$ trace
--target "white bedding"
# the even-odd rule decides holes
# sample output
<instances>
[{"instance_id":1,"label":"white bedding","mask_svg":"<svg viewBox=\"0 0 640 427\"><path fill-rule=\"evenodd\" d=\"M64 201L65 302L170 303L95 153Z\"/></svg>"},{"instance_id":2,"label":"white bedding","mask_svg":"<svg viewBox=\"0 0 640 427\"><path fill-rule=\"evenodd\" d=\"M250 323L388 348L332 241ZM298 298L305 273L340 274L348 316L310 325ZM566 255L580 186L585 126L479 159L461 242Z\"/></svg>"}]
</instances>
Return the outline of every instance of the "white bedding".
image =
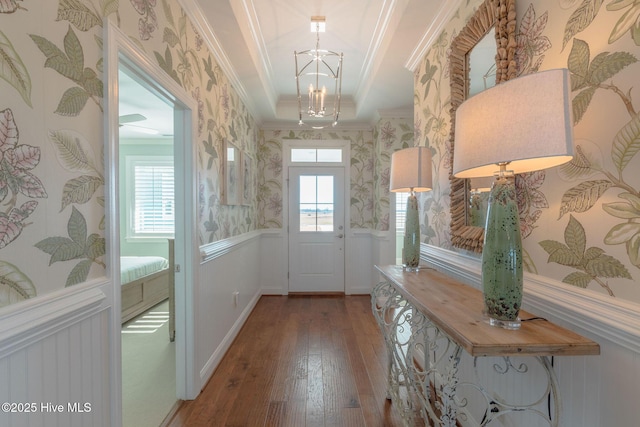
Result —
<instances>
[{"instance_id":1,"label":"white bedding","mask_svg":"<svg viewBox=\"0 0 640 427\"><path fill-rule=\"evenodd\" d=\"M168 260L162 257L154 256L142 256L138 257L132 256L123 256L121 259L121 284L125 284L136 280L140 278L164 269L168 268L169 264Z\"/></svg>"}]
</instances>

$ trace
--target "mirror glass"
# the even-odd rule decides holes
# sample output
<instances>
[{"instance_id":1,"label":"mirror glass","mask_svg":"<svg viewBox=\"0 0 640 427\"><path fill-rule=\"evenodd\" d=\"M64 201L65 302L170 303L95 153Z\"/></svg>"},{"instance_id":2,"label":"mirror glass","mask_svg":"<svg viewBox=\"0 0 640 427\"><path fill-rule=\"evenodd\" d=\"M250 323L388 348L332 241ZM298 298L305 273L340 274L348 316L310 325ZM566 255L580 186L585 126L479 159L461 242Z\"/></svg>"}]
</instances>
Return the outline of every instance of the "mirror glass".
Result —
<instances>
[{"instance_id":1,"label":"mirror glass","mask_svg":"<svg viewBox=\"0 0 640 427\"><path fill-rule=\"evenodd\" d=\"M496 78L496 70L495 53L497 49L495 35L495 29L493 26L489 31L472 49L468 55L469 88L467 98L491 87L495 86Z\"/></svg>"},{"instance_id":2,"label":"mirror glass","mask_svg":"<svg viewBox=\"0 0 640 427\"><path fill-rule=\"evenodd\" d=\"M497 50L495 35L495 29L493 26L467 55L468 85L469 85L466 99L494 86L496 81L496 68L495 53ZM469 180L469 185L465 186L467 193L465 198L468 202L466 213L466 225L485 228L486 213L488 205L488 200L492 182L492 177L487 178L477 178Z\"/></svg>"}]
</instances>

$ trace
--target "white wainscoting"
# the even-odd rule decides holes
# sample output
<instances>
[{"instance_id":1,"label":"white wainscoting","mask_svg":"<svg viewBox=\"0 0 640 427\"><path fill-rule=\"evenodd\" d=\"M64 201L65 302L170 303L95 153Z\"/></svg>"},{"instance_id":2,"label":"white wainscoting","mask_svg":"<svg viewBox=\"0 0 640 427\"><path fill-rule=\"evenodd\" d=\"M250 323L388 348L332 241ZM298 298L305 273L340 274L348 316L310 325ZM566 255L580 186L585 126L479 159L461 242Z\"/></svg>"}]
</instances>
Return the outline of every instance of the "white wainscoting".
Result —
<instances>
[{"instance_id":1,"label":"white wainscoting","mask_svg":"<svg viewBox=\"0 0 640 427\"><path fill-rule=\"evenodd\" d=\"M255 231L200 247L202 262L200 266L197 299L194 304L195 308L195 324L196 366L200 373L201 388L205 385L251 312L261 295L260 283L261 231Z\"/></svg>"},{"instance_id":2,"label":"white wainscoting","mask_svg":"<svg viewBox=\"0 0 640 427\"><path fill-rule=\"evenodd\" d=\"M108 300L100 286L107 286L102 280L64 289L6 308L0 317L0 379L0 403L15 403L14 409L24 411L26 405L29 413L16 413L0 411L0 426L36 426L57 427L112 426L109 390L109 307Z\"/></svg>"},{"instance_id":3,"label":"white wainscoting","mask_svg":"<svg viewBox=\"0 0 640 427\"><path fill-rule=\"evenodd\" d=\"M347 295L360 294L369 294L372 289L372 284L374 271L372 262L373 258L373 242L371 230L356 230L352 229L350 235L347 235L347 239L345 247L346 254L345 261L345 292Z\"/></svg>"},{"instance_id":4,"label":"white wainscoting","mask_svg":"<svg viewBox=\"0 0 640 427\"><path fill-rule=\"evenodd\" d=\"M640 305L618 300L590 291L572 287L561 282L540 276L525 274L525 293L523 303L524 309L574 331L599 343L602 353L598 356L554 357L554 364L559 383L560 395L562 402L562 413L559 425L565 427L640 426L640 408L635 399L640 393ZM469 285L480 288L480 261L477 257L465 255L423 244L421 249L422 261Z\"/></svg>"},{"instance_id":5,"label":"white wainscoting","mask_svg":"<svg viewBox=\"0 0 640 427\"><path fill-rule=\"evenodd\" d=\"M262 233L260 243L260 271L259 275L260 285L263 295L287 295L288 289L287 269L288 265L288 245L286 233L280 229L261 230Z\"/></svg>"}]
</instances>

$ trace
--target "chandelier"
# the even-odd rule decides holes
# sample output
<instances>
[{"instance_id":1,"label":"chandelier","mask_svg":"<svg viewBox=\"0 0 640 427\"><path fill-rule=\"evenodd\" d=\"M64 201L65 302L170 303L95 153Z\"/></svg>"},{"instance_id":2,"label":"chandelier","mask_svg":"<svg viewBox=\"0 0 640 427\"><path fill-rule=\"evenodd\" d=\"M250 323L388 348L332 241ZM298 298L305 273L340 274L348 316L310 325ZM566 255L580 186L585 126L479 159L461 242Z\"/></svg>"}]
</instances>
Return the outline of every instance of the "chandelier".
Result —
<instances>
[{"instance_id":1,"label":"chandelier","mask_svg":"<svg viewBox=\"0 0 640 427\"><path fill-rule=\"evenodd\" d=\"M316 118L332 118L332 126L337 126L340 110L341 91L342 81L342 64L343 54L319 49L319 33L325 30L325 16L313 16L311 20L311 30L316 32L316 45L315 49L300 51L294 51L296 71L296 79L299 121L299 125L304 125L303 117ZM301 87L305 89L308 95L308 102L304 102L306 108L303 108L303 96L301 92ZM329 96L327 86L334 88L332 97ZM327 106L333 104L332 110L327 111ZM322 128L326 126L312 126L316 128Z\"/></svg>"}]
</instances>

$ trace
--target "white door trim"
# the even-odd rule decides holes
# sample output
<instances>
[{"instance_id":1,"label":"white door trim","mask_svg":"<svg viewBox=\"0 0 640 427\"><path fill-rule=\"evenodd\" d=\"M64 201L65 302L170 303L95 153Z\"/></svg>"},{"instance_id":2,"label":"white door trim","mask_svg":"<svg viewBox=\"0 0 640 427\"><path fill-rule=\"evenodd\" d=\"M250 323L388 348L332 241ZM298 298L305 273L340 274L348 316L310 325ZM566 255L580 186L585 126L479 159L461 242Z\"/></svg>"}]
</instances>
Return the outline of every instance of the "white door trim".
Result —
<instances>
[{"instance_id":1,"label":"white door trim","mask_svg":"<svg viewBox=\"0 0 640 427\"><path fill-rule=\"evenodd\" d=\"M288 175L290 166L325 166L329 167L344 166L344 211L345 217L344 222L344 230L345 278L345 294L347 294L349 287L346 281L348 274L348 256L350 244L351 228L350 191L351 175L350 160L351 162L350 141L346 140L327 140L311 139L309 140L285 140L283 143L283 189L282 193L283 201L283 226L286 232L286 242L287 252L286 261L287 271L289 271L289 238L288 234L289 220L289 177ZM341 163L293 163L291 160L291 148L338 148L342 149L343 155ZM290 289L287 282L287 294Z\"/></svg>"},{"instance_id":2,"label":"white door trim","mask_svg":"<svg viewBox=\"0 0 640 427\"><path fill-rule=\"evenodd\" d=\"M111 418L113 425L120 425L122 418L122 399L121 332L120 313L121 306L119 266L120 250L118 183L119 162L118 119L118 69L121 62L138 75L149 89L174 104L176 127L174 131L174 152L176 169L176 203L184 208L176 213L175 261L182 266L181 271L175 274L176 322L176 367L177 399L193 399L199 392L199 380L195 362L194 326L195 322L194 291L198 269L196 222L196 177L195 172L196 150L192 143L197 127L197 106L193 98L143 52L118 28L111 21L106 21L104 32L104 64L106 88L104 113L105 151L105 179L108 265L107 274L113 285L113 309L110 326L110 386Z\"/></svg>"}]
</instances>

